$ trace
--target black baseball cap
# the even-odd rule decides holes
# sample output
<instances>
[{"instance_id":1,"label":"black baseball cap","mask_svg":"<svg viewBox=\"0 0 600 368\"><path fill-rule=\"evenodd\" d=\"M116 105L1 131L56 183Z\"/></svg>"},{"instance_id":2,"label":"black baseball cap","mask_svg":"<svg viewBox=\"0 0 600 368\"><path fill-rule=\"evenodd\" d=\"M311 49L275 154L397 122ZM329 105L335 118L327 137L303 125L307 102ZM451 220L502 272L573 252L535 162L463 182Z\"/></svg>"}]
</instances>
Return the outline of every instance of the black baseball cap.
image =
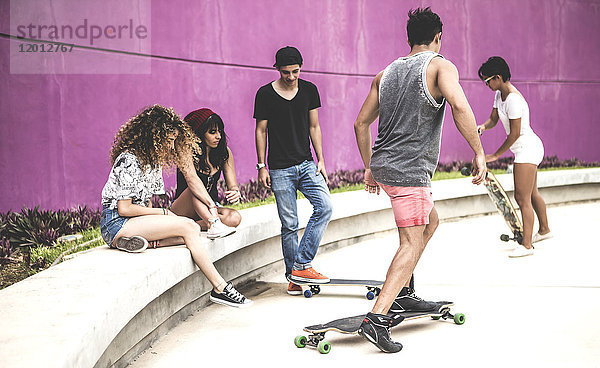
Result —
<instances>
[{"instance_id":1,"label":"black baseball cap","mask_svg":"<svg viewBox=\"0 0 600 368\"><path fill-rule=\"evenodd\" d=\"M274 67L278 67L297 64L302 66L303 61L302 57L298 49L290 46L286 46L278 50L276 54Z\"/></svg>"}]
</instances>

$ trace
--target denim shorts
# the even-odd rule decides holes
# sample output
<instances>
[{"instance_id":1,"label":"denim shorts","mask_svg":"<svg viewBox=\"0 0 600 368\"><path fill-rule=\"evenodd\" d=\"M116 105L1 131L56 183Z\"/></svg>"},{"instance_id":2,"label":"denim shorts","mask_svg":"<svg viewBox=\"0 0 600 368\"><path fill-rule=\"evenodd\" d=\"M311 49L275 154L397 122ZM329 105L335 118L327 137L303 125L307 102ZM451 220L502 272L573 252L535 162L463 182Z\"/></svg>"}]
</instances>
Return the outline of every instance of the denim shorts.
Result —
<instances>
[{"instance_id":1,"label":"denim shorts","mask_svg":"<svg viewBox=\"0 0 600 368\"><path fill-rule=\"evenodd\" d=\"M101 219L101 233L102 237L106 244L112 247L112 244L117 234L128 220L129 218L120 216L117 209L111 209L107 206L103 206L102 214Z\"/></svg>"}]
</instances>

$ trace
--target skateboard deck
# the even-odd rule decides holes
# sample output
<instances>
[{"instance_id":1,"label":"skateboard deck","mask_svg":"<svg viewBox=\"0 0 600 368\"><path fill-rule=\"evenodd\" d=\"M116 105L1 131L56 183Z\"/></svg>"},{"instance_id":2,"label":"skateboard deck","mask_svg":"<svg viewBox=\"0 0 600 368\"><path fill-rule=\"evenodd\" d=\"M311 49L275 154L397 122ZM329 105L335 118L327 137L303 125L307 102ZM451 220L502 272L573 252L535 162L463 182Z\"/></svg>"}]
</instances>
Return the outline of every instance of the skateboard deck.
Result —
<instances>
[{"instance_id":1,"label":"skateboard deck","mask_svg":"<svg viewBox=\"0 0 600 368\"><path fill-rule=\"evenodd\" d=\"M512 238L506 234L502 234L500 238L503 241L515 240L520 244L522 244L523 237L523 226L519 216L516 211L510 199L496 177L492 172L488 171L484 184L490 198L498 211L503 217L511 231L513 236ZM470 176L472 171L471 167L466 167L461 170L462 175Z\"/></svg>"},{"instance_id":2,"label":"skateboard deck","mask_svg":"<svg viewBox=\"0 0 600 368\"><path fill-rule=\"evenodd\" d=\"M350 279L330 279L330 282L317 284L313 282L298 281L289 279L287 280L299 286L308 286L308 290L304 290L303 295L307 298L309 298L320 293L321 289L321 286L363 286L367 288L366 299L371 300L378 296L381 290L381 287L385 281Z\"/></svg>"},{"instance_id":3,"label":"skateboard deck","mask_svg":"<svg viewBox=\"0 0 600 368\"><path fill-rule=\"evenodd\" d=\"M331 349L331 343L324 340L326 333L330 331L345 334L357 334L360 326L367 314L354 316L338 319L323 324L319 324L305 327L303 330L309 334L309 336L300 335L295 338L294 342L297 347L302 348L307 346L316 347L320 353L327 354ZM405 312L397 313L404 317L402 322L421 318L430 317L435 320L444 319L452 319L457 324L462 325L465 321L465 315L460 313L452 314L450 309L453 305L453 303L441 304L437 311L421 312Z\"/></svg>"}]
</instances>

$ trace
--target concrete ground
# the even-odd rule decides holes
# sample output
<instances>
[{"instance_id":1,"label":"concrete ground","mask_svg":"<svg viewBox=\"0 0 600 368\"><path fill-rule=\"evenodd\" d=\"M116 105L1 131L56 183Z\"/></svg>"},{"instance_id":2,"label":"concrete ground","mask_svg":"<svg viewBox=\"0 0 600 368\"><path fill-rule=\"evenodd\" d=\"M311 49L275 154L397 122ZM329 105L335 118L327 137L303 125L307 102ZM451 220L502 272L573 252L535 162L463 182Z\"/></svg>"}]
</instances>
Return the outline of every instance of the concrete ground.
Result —
<instances>
[{"instance_id":1,"label":"concrete ground","mask_svg":"<svg viewBox=\"0 0 600 368\"><path fill-rule=\"evenodd\" d=\"M456 325L450 321L435 321L428 318L404 322L391 331L393 338L405 346L398 354L384 354L361 337L328 332L325 339L333 344L331 353L324 355L311 348L297 349L292 342L305 326L368 312L374 303L365 298L366 289L359 287L322 287L321 293L309 299L285 294L287 284L279 272L243 290L255 303L250 309L235 309L213 304L197 312L165 336L132 363L131 367L194 367L213 362L223 366L245 365L270 367L291 364L307 364L312 367L347 366L390 366L401 363L403 367L431 367L600 367L600 245L597 234L600 223L600 201L550 207L548 213L554 238L538 243L534 256L511 260L506 256L514 244L501 242L498 236L508 229L499 215L476 217L441 224L423 255L415 274L418 295L426 299L455 300L454 311L466 314L466 324ZM315 268L333 278L357 278L384 279L387 267L397 247L397 233L390 232L380 237L316 256Z\"/></svg>"}]
</instances>

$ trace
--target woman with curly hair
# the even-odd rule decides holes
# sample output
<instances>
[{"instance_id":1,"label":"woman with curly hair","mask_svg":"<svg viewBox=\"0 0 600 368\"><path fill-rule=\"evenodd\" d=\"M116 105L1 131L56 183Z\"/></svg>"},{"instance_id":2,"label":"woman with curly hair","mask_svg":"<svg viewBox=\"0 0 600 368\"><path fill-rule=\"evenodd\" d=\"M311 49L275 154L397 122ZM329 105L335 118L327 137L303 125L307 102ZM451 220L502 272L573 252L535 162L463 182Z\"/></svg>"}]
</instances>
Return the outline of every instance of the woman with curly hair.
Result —
<instances>
[{"instance_id":1,"label":"woman with curly hair","mask_svg":"<svg viewBox=\"0 0 600 368\"><path fill-rule=\"evenodd\" d=\"M113 165L107 182L102 191L102 201L101 234L106 243L111 247L130 252L140 252L147 249L149 240L154 247L180 244L184 243L190 251L194 261L213 286L210 296L210 300L217 303L238 307L249 306L252 302L237 291L232 284L225 281L215 268L201 240L199 226L188 218L178 216L166 208L152 208L151 197L155 194L165 194L161 168L176 165L181 168L190 185L192 192L197 196L210 198L200 180L195 174L193 157L201 152L196 136L174 111L156 104L145 109L122 126L115 137L110 155ZM207 207L203 214L210 218L215 217Z\"/></svg>"},{"instance_id":2,"label":"woman with curly hair","mask_svg":"<svg viewBox=\"0 0 600 368\"><path fill-rule=\"evenodd\" d=\"M212 200L219 205L218 200L217 184L222 172L228 189L224 194L226 201L230 203L238 203L240 199L240 192L236 178L233 154L227 145L227 139L224 129L224 124L220 116L207 108L202 108L189 113L184 119L190 126L200 141L201 153L197 158L196 173L205 186ZM198 209L203 209L203 203L193 195L182 172L177 170L177 188L174 202L170 209L176 214L194 219L204 229L208 228L209 222ZM236 210L219 206L217 212L221 222L233 232L241 221L241 215ZM213 225L208 230L208 237L212 234Z\"/></svg>"},{"instance_id":3,"label":"woman with curly hair","mask_svg":"<svg viewBox=\"0 0 600 368\"><path fill-rule=\"evenodd\" d=\"M532 243L552 237L548 223L546 211L546 205L537 188L537 167L543 159L544 148L541 140L533 131L530 125L529 112L529 107L524 97L510 81L511 76L509 66L503 58L495 56L488 59L480 68L478 72L480 79L495 93L495 97L491 114L485 123L478 126L479 134L494 127L500 119L507 135L502 145L492 154L486 155L486 162L491 162L496 160L509 149L514 153L514 194L522 215L524 231L522 245L511 253L510 257L521 257L534 254ZM539 221L539 232L533 235L534 218L534 211Z\"/></svg>"}]
</instances>

